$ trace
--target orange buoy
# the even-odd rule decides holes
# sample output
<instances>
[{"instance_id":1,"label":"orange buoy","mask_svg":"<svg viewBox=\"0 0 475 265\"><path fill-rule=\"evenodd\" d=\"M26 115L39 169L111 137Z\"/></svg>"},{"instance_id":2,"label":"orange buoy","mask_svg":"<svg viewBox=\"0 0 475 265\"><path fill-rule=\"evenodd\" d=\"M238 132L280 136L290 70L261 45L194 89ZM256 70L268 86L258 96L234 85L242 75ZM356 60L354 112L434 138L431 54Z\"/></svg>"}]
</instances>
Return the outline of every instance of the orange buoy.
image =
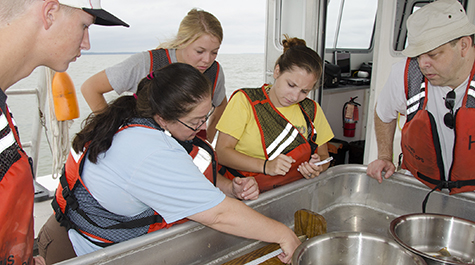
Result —
<instances>
[{"instance_id":1,"label":"orange buoy","mask_svg":"<svg viewBox=\"0 0 475 265\"><path fill-rule=\"evenodd\" d=\"M65 72L56 72L53 78L52 85L52 91L54 106L55 114L58 121L71 120L79 117L79 109L78 102L74 85L70 76Z\"/></svg>"}]
</instances>

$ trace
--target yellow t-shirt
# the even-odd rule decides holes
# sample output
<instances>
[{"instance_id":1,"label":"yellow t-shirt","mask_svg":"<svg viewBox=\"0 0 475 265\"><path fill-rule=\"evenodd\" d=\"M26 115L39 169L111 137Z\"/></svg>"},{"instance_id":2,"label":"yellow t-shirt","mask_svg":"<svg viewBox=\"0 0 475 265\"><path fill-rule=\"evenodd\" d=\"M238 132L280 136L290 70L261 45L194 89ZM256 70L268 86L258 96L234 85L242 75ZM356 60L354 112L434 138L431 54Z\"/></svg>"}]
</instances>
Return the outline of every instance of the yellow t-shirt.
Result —
<instances>
[{"instance_id":1,"label":"yellow t-shirt","mask_svg":"<svg viewBox=\"0 0 475 265\"><path fill-rule=\"evenodd\" d=\"M219 131L227 134L237 139L238 141L235 147L235 150L252 157L265 159L265 155L262 146L260 132L251 105L244 94L239 90L231 99L228 103L225 110L216 127ZM314 120L314 124L317 134L316 143L320 145L324 144L334 137L332 130L319 104L317 102L317 112ZM294 104L287 107L277 108L304 136L308 136L306 121L298 104Z\"/></svg>"}]
</instances>

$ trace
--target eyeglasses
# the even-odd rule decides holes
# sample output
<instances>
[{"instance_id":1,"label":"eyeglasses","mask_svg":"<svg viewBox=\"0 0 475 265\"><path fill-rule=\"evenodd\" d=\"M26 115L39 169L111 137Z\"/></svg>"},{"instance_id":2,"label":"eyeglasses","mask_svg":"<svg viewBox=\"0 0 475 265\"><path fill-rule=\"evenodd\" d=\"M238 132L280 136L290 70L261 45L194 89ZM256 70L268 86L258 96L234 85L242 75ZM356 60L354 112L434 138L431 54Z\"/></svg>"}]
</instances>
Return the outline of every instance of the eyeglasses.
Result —
<instances>
[{"instance_id":1,"label":"eyeglasses","mask_svg":"<svg viewBox=\"0 0 475 265\"><path fill-rule=\"evenodd\" d=\"M453 129L455 124L455 121L453 113L453 109L455 105L455 99L456 95L454 91L452 90L448 92L445 98L445 105L449 110L449 112L444 115L444 123L448 128Z\"/></svg>"},{"instance_id":2,"label":"eyeglasses","mask_svg":"<svg viewBox=\"0 0 475 265\"><path fill-rule=\"evenodd\" d=\"M202 122L195 128L192 127L186 124L178 119L176 119L177 121L189 129L195 132L199 130L203 125L204 124L206 123L209 118L213 113L215 109L215 108L213 105L212 108L208 114L206 116Z\"/></svg>"}]
</instances>

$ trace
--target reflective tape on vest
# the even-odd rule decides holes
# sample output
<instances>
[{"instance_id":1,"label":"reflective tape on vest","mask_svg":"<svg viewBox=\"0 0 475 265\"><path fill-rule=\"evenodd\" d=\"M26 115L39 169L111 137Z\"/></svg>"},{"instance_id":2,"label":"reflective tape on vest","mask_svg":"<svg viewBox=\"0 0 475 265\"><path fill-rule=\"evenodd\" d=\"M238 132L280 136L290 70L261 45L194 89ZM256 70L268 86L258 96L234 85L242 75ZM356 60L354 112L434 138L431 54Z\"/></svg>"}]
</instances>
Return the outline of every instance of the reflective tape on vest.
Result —
<instances>
[{"instance_id":1,"label":"reflective tape on vest","mask_svg":"<svg viewBox=\"0 0 475 265\"><path fill-rule=\"evenodd\" d=\"M197 155L193 158L193 163L199 168L200 172L204 174L204 173L209 166L212 162L212 158L210 154L204 149L200 147L198 147L198 151Z\"/></svg>"},{"instance_id":2,"label":"reflective tape on vest","mask_svg":"<svg viewBox=\"0 0 475 265\"><path fill-rule=\"evenodd\" d=\"M272 152L285 137L287 135L288 135L293 128L291 124L287 124L283 131L281 133L266 149L268 154Z\"/></svg>"},{"instance_id":3,"label":"reflective tape on vest","mask_svg":"<svg viewBox=\"0 0 475 265\"><path fill-rule=\"evenodd\" d=\"M407 111L406 115L409 115L413 113L419 109L420 103L418 103L412 107L407 109Z\"/></svg>"},{"instance_id":4,"label":"reflective tape on vest","mask_svg":"<svg viewBox=\"0 0 475 265\"><path fill-rule=\"evenodd\" d=\"M270 146L266 148L268 154L274 152L269 158L269 160L273 160L276 157L288 146L294 141L297 136L299 132L289 123L281 133L273 142ZM289 133L290 135L286 141L279 145L280 141L281 142Z\"/></svg>"},{"instance_id":5,"label":"reflective tape on vest","mask_svg":"<svg viewBox=\"0 0 475 265\"><path fill-rule=\"evenodd\" d=\"M0 117L0 129L6 128L8 125L9 127L8 122L8 121L5 115L2 113Z\"/></svg>"},{"instance_id":6,"label":"reflective tape on vest","mask_svg":"<svg viewBox=\"0 0 475 265\"><path fill-rule=\"evenodd\" d=\"M81 158L82 152L78 153L77 154L73 148L71 148L70 153L76 163L78 163L79 159Z\"/></svg>"},{"instance_id":7,"label":"reflective tape on vest","mask_svg":"<svg viewBox=\"0 0 475 265\"><path fill-rule=\"evenodd\" d=\"M405 115L409 115L414 112L418 110L420 105L420 99L425 97L425 91L423 91L410 98L407 102L407 106L411 106L413 104L417 103L417 104L407 109L407 114Z\"/></svg>"},{"instance_id":8,"label":"reflective tape on vest","mask_svg":"<svg viewBox=\"0 0 475 265\"><path fill-rule=\"evenodd\" d=\"M475 98L475 82L473 79L470 83L470 86L468 90L467 94Z\"/></svg>"},{"instance_id":9,"label":"reflective tape on vest","mask_svg":"<svg viewBox=\"0 0 475 265\"><path fill-rule=\"evenodd\" d=\"M0 152L2 152L9 148L10 147L15 143L15 138L11 130L9 134L0 139Z\"/></svg>"},{"instance_id":10,"label":"reflective tape on vest","mask_svg":"<svg viewBox=\"0 0 475 265\"><path fill-rule=\"evenodd\" d=\"M425 91L423 91L419 93L414 96L407 101L407 105L409 106L419 101L420 101L420 99L425 97Z\"/></svg>"}]
</instances>

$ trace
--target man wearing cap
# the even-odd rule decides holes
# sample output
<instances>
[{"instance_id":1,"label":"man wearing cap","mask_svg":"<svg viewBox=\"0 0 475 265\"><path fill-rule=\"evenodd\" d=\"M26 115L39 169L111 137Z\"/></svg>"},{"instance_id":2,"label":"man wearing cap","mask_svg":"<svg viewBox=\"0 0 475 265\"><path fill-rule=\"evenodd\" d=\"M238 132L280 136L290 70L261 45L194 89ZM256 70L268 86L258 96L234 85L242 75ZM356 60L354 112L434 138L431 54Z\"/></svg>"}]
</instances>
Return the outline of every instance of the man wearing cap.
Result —
<instances>
[{"instance_id":1,"label":"man wearing cap","mask_svg":"<svg viewBox=\"0 0 475 265\"><path fill-rule=\"evenodd\" d=\"M412 175L431 188L436 189L448 188L453 193L475 190L475 84L473 80L475 71L475 51L474 42L475 26L469 21L461 4L455 0L439 0L426 5L412 14L407 20L408 38L408 46L401 52L408 58L393 65L389 78L380 94L375 111L375 126L378 148L378 159L368 165L367 174L382 183L382 171L386 171L385 178L389 177L396 171L392 160L394 135L398 112L406 116L406 121L401 134L401 146L403 154L402 167L410 171Z\"/></svg>"},{"instance_id":2,"label":"man wearing cap","mask_svg":"<svg viewBox=\"0 0 475 265\"><path fill-rule=\"evenodd\" d=\"M100 7L100 0L0 0L0 7L0 155L0 264L44 264L44 259L37 257L33 259L33 244L34 240L33 223L33 210L34 194L33 175L28 157L22 149L15 124L6 104L6 96L5 91L12 85L21 79L27 76L38 66L47 66L57 71L65 71L70 63L81 55L81 50L86 50L90 48L88 28L93 23L104 25L128 25Z\"/></svg>"}]
</instances>

